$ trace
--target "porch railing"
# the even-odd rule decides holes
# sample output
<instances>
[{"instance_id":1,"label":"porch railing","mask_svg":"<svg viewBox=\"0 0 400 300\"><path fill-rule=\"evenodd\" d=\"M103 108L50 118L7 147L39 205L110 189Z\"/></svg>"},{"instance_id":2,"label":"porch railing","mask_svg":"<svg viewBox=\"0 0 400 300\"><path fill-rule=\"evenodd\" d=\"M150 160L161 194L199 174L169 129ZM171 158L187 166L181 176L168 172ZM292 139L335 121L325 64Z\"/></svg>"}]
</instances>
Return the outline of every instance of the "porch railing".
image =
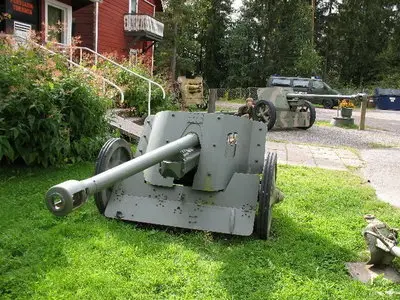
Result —
<instances>
[{"instance_id":1,"label":"porch railing","mask_svg":"<svg viewBox=\"0 0 400 300\"><path fill-rule=\"evenodd\" d=\"M61 48L69 51L69 60L73 60L74 54L78 49L79 53L79 63L82 63L84 51L91 53L94 57L94 63L96 66L99 58L100 58L108 62L118 68L128 73L133 76L140 78L148 83L148 115L152 114L151 113L151 103L152 85L156 86L156 87L160 88L163 94L163 99L165 99L166 95L164 88L158 83L154 81L123 66L99 53L91 49L86 47L74 46L70 46L62 44L56 44Z\"/></svg>"},{"instance_id":2,"label":"porch railing","mask_svg":"<svg viewBox=\"0 0 400 300\"><path fill-rule=\"evenodd\" d=\"M163 37L164 25L163 23L159 21L148 15L138 14L125 14L124 17L124 30L128 32L132 32L143 31L149 32L160 37Z\"/></svg>"},{"instance_id":3,"label":"porch railing","mask_svg":"<svg viewBox=\"0 0 400 300\"><path fill-rule=\"evenodd\" d=\"M120 99L123 104L124 100L124 93L122 89L117 85L111 81L100 75L86 68L81 65L76 63L71 59L65 58L68 63L68 64L81 69L83 72L87 73L96 78L99 78L103 83L103 91L105 94L105 85L108 84L117 90L120 94L121 99ZM34 46L39 48L43 50L51 55L57 55L57 53L44 46L34 42L31 42Z\"/></svg>"}]
</instances>

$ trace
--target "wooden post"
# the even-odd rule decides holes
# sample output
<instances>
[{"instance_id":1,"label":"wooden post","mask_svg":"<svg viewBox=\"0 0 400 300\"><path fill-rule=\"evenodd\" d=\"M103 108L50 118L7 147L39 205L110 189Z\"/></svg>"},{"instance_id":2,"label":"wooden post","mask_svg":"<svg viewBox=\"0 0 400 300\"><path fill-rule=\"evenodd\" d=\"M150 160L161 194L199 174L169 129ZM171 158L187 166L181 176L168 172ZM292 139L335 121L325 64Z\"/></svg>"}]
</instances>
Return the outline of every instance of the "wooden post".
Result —
<instances>
[{"instance_id":1,"label":"wooden post","mask_svg":"<svg viewBox=\"0 0 400 300\"><path fill-rule=\"evenodd\" d=\"M215 113L216 109L216 105L217 95L217 89L210 89L209 91L208 108L208 113Z\"/></svg>"},{"instance_id":2,"label":"wooden post","mask_svg":"<svg viewBox=\"0 0 400 300\"><path fill-rule=\"evenodd\" d=\"M365 123L366 111L368 103L368 97L367 95L363 95L362 97L361 108L361 114L360 119L359 130L365 130Z\"/></svg>"}]
</instances>

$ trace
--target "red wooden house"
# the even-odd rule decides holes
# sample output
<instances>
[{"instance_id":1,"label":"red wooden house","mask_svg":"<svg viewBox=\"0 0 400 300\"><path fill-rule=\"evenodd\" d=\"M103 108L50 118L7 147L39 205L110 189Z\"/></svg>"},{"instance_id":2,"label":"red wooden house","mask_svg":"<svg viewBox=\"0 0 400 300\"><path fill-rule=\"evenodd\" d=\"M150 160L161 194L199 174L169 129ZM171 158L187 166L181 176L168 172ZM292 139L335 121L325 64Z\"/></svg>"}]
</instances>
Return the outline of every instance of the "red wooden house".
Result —
<instances>
[{"instance_id":1,"label":"red wooden house","mask_svg":"<svg viewBox=\"0 0 400 300\"><path fill-rule=\"evenodd\" d=\"M155 19L155 13L162 10L161 0L0 0L0 12L6 12L11 14L11 19L2 22L0 30L18 35L23 35L30 30L43 31L45 39L52 38L63 44L71 44L72 37L81 36L81 45L95 50L100 53L114 53L120 56L137 56L143 54L153 61L154 42L162 40L164 25ZM56 34L52 33L46 29L62 23L62 31Z\"/></svg>"}]
</instances>

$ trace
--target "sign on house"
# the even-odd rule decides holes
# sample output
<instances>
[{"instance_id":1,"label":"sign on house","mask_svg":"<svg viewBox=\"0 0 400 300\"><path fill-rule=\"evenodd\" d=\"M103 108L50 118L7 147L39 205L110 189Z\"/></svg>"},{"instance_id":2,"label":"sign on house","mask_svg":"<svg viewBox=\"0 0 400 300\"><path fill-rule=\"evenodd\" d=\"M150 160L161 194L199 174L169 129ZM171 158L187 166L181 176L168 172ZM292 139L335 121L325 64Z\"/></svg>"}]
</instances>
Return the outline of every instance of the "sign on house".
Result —
<instances>
[{"instance_id":1,"label":"sign on house","mask_svg":"<svg viewBox=\"0 0 400 300\"><path fill-rule=\"evenodd\" d=\"M36 26L38 23L39 14L38 16L38 0L6 0L6 10L11 16L13 20L21 22L30 24Z\"/></svg>"}]
</instances>

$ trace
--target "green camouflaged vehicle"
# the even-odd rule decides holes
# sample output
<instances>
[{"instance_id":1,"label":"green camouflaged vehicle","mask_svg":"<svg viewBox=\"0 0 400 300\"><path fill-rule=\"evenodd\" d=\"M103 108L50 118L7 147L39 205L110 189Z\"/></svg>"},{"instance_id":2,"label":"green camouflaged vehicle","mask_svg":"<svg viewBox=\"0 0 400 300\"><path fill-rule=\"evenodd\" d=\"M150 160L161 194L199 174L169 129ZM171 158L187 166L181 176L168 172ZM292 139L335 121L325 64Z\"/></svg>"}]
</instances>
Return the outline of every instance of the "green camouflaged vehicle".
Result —
<instances>
[{"instance_id":1,"label":"green camouflaged vehicle","mask_svg":"<svg viewBox=\"0 0 400 300\"><path fill-rule=\"evenodd\" d=\"M267 87L289 87L293 89L297 93L313 94L324 95L339 95L340 92L332 88L320 79L312 78L290 77L275 76L271 76L268 80ZM324 108L332 108L337 105L337 101L330 99L325 99L323 97L310 100L313 104L320 104L324 106Z\"/></svg>"}]
</instances>

